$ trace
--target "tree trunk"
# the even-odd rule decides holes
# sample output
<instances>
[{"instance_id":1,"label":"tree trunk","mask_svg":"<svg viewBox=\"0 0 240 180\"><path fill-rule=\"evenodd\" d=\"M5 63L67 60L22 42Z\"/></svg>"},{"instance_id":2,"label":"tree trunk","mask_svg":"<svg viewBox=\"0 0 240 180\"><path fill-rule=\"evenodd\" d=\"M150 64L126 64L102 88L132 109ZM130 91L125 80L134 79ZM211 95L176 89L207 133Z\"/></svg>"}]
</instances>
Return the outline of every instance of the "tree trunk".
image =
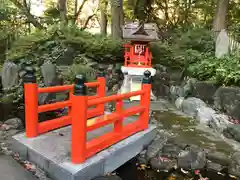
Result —
<instances>
[{"instance_id":1,"label":"tree trunk","mask_svg":"<svg viewBox=\"0 0 240 180\"><path fill-rule=\"evenodd\" d=\"M101 35L107 35L107 25L108 21L107 16L107 10L108 0L100 0L100 7L99 5L100 9L100 26L101 30L100 28Z\"/></svg>"},{"instance_id":2,"label":"tree trunk","mask_svg":"<svg viewBox=\"0 0 240 180\"><path fill-rule=\"evenodd\" d=\"M58 3L58 7L60 15L60 19L62 23L66 23L67 21L67 0L59 0Z\"/></svg>"},{"instance_id":3,"label":"tree trunk","mask_svg":"<svg viewBox=\"0 0 240 180\"><path fill-rule=\"evenodd\" d=\"M78 10L78 0L75 0L74 15L75 14L77 14Z\"/></svg>"},{"instance_id":4,"label":"tree trunk","mask_svg":"<svg viewBox=\"0 0 240 180\"><path fill-rule=\"evenodd\" d=\"M122 16L121 18L123 11L122 9L123 5L122 0L111 0L111 8L112 22L111 29L112 37L117 39L121 39L122 37L122 26L121 28Z\"/></svg>"},{"instance_id":5,"label":"tree trunk","mask_svg":"<svg viewBox=\"0 0 240 180\"><path fill-rule=\"evenodd\" d=\"M229 0L218 0L217 8L214 21L213 25L213 29L216 33L217 34L223 29L225 29L227 25L227 18L228 12Z\"/></svg>"}]
</instances>

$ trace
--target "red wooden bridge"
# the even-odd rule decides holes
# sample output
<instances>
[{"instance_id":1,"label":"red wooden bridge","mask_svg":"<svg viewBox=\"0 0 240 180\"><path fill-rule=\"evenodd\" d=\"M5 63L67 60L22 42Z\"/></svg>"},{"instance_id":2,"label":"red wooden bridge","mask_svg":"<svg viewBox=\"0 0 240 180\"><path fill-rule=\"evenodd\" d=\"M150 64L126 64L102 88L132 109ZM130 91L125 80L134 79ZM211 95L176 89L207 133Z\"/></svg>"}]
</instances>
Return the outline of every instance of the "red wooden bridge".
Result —
<instances>
[{"instance_id":1,"label":"red wooden bridge","mask_svg":"<svg viewBox=\"0 0 240 180\"><path fill-rule=\"evenodd\" d=\"M27 138L33 138L50 131L70 125L72 126L71 145L71 161L76 164L83 163L88 158L94 155L98 152L138 132L148 128L149 118L151 83L151 72L145 71L141 90L117 95L106 96L106 81L102 73L97 78L96 82L85 82L85 79L83 75L76 76L75 83L74 85L68 85L40 88L39 88L32 68L29 67L25 69L27 72L24 79L24 85L26 129L26 134ZM65 101L42 105L38 106L38 93L51 93L62 92L67 90L69 93L69 99ZM56 110L64 107L68 107L68 114L58 118L41 122L38 121L38 114L44 112ZM89 141L87 141L87 133L94 130L109 124L114 124L114 130ZM138 95L142 97L139 105L128 108L123 108L123 100ZM116 103L116 108L115 112L105 115L104 103L112 102ZM123 119L133 115L138 115L138 120L123 126ZM89 96L87 92L87 88L94 88L95 86L97 95ZM91 120L94 116L95 118Z\"/></svg>"}]
</instances>

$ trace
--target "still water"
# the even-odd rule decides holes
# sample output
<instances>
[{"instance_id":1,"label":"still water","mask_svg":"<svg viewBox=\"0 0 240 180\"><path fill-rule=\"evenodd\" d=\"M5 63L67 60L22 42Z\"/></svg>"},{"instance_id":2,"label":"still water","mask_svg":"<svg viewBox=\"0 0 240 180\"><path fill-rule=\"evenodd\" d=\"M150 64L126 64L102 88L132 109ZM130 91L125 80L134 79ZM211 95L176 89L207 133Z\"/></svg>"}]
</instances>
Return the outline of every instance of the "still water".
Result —
<instances>
[{"instance_id":1,"label":"still water","mask_svg":"<svg viewBox=\"0 0 240 180\"><path fill-rule=\"evenodd\" d=\"M159 128L173 134L177 134L177 139L186 143L196 145L200 147L210 149L214 151L218 151L224 153L228 155L235 151L232 146L229 142L219 138L219 136L204 127L199 126L193 119L182 116L170 111L155 111L153 117L158 124L160 124ZM170 172L156 172L150 168L144 169L146 170L139 169L138 164L137 158L133 158L132 160L126 163L122 166L116 170L117 175L121 177L124 180L232 180L236 178L229 176L227 172L223 175L213 171L207 171L207 170L200 172L200 175L196 175L193 171L185 175L181 170L177 170Z\"/></svg>"}]
</instances>

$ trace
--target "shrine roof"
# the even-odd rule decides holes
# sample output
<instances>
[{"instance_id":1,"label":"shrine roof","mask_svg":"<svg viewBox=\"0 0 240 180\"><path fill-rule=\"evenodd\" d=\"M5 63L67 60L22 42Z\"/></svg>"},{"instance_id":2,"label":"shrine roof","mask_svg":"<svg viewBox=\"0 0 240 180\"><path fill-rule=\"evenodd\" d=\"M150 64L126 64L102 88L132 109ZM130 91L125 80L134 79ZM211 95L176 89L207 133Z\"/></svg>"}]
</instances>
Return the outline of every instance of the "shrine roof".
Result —
<instances>
[{"instance_id":1,"label":"shrine roof","mask_svg":"<svg viewBox=\"0 0 240 180\"><path fill-rule=\"evenodd\" d=\"M122 27L123 31L123 38L128 40L137 41L146 41L150 42L151 41L155 41L159 39L158 37L156 24L152 23L145 23L141 25L140 26L138 22L134 22L136 23L128 23L126 24Z\"/></svg>"}]
</instances>

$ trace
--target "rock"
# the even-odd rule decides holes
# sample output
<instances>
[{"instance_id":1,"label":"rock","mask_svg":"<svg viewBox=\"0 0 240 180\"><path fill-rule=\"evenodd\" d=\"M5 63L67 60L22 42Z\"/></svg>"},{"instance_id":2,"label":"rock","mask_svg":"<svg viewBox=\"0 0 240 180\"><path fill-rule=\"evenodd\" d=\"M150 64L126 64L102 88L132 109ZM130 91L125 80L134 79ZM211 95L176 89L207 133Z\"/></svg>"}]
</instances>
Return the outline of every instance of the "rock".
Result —
<instances>
[{"instance_id":1,"label":"rock","mask_svg":"<svg viewBox=\"0 0 240 180\"><path fill-rule=\"evenodd\" d=\"M238 87L219 87L214 95L214 104L215 108L222 111L228 113L226 114L230 115L236 107L237 106L240 104L240 88ZM238 118L240 115L240 110L239 113L237 115Z\"/></svg>"},{"instance_id":2,"label":"rock","mask_svg":"<svg viewBox=\"0 0 240 180\"><path fill-rule=\"evenodd\" d=\"M226 137L226 134L229 138L231 137L233 139L239 142L240 142L240 124L231 124L230 126L229 124L227 128L226 126L226 128L223 132Z\"/></svg>"},{"instance_id":3,"label":"rock","mask_svg":"<svg viewBox=\"0 0 240 180\"><path fill-rule=\"evenodd\" d=\"M175 104L176 108L180 110L182 110L182 104L184 100L184 97L180 97L176 99Z\"/></svg>"},{"instance_id":4,"label":"rock","mask_svg":"<svg viewBox=\"0 0 240 180\"><path fill-rule=\"evenodd\" d=\"M8 137L11 137L15 135L20 132L18 129L9 129L6 133Z\"/></svg>"},{"instance_id":5,"label":"rock","mask_svg":"<svg viewBox=\"0 0 240 180\"><path fill-rule=\"evenodd\" d=\"M155 140L148 146L147 150L146 157L148 160L156 156L161 149L162 149L165 144L166 144L167 140L166 136L162 136L164 137L161 137Z\"/></svg>"},{"instance_id":6,"label":"rock","mask_svg":"<svg viewBox=\"0 0 240 180\"><path fill-rule=\"evenodd\" d=\"M148 152L145 150L141 152L140 152L139 156L137 158L139 163L142 164L147 164L146 153Z\"/></svg>"},{"instance_id":7,"label":"rock","mask_svg":"<svg viewBox=\"0 0 240 180\"><path fill-rule=\"evenodd\" d=\"M183 89L185 97L193 97L193 88L195 83L196 85L197 79L193 78L189 78L191 79L188 79L186 83L183 87Z\"/></svg>"},{"instance_id":8,"label":"rock","mask_svg":"<svg viewBox=\"0 0 240 180\"><path fill-rule=\"evenodd\" d=\"M178 146L174 144L165 144L162 149L162 150L159 151L158 156L166 157L171 158L177 158L182 149Z\"/></svg>"},{"instance_id":9,"label":"rock","mask_svg":"<svg viewBox=\"0 0 240 180\"><path fill-rule=\"evenodd\" d=\"M185 96L184 91L185 90L181 87L176 85L177 86L171 86L170 89L169 95L171 100L174 102L178 97L184 97Z\"/></svg>"},{"instance_id":10,"label":"rock","mask_svg":"<svg viewBox=\"0 0 240 180\"><path fill-rule=\"evenodd\" d=\"M157 170L166 170L168 171L176 167L177 163L176 160L167 158L166 157L158 156L159 157L152 158L150 162L150 164L152 168L152 169Z\"/></svg>"},{"instance_id":11,"label":"rock","mask_svg":"<svg viewBox=\"0 0 240 180\"><path fill-rule=\"evenodd\" d=\"M7 89L15 86L18 85L19 78L18 76L18 72L20 69L20 67L14 63L12 62L6 62L3 64L2 71L2 76L1 74L2 80L2 85L4 89Z\"/></svg>"},{"instance_id":12,"label":"rock","mask_svg":"<svg viewBox=\"0 0 240 180\"><path fill-rule=\"evenodd\" d=\"M41 73L43 77L45 87L46 86L52 86L54 80L56 79L57 75L57 69L56 65L55 65L48 61L46 61L41 67Z\"/></svg>"},{"instance_id":13,"label":"rock","mask_svg":"<svg viewBox=\"0 0 240 180\"><path fill-rule=\"evenodd\" d=\"M203 169L205 167L206 163L206 156L205 151L199 148L198 149L196 148L188 147L180 153L177 159L178 161L178 167L189 170Z\"/></svg>"},{"instance_id":14,"label":"rock","mask_svg":"<svg viewBox=\"0 0 240 180\"><path fill-rule=\"evenodd\" d=\"M228 116L223 114L213 114L211 121L209 122L209 126L214 129L221 133L222 132L231 124L230 120Z\"/></svg>"},{"instance_id":15,"label":"rock","mask_svg":"<svg viewBox=\"0 0 240 180\"><path fill-rule=\"evenodd\" d=\"M5 132L4 131L0 129L0 141L4 140L5 136Z\"/></svg>"},{"instance_id":16,"label":"rock","mask_svg":"<svg viewBox=\"0 0 240 180\"><path fill-rule=\"evenodd\" d=\"M209 161L208 163L207 161L207 169L211 171L220 172L223 168L220 164L214 163Z\"/></svg>"},{"instance_id":17,"label":"rock","mask_svg":"<svg viewBox=\"0 0 240 180\"><path fill-rule=\"evenodd\" d=\"M5 124L9 126L10 126L11 129L15 129L22 128L23 127L22 120L18 118L12 118L7 120L3 123Z\"/></svg>"},{"instance_id":18,"label":"rock","mask_svg":"<svg viewBox=\"0 0 240 180\"><path fill-rule=\"evenodd\" d=\"M177 146L181 149L184 149L189 146L185 141L183 141L185 140L180 137L172 137L174 138L170 138L168 139L168 143L169 143L173 144Z\"/></svg>"},{"instance_id":19,"label":"rock","mask_svg":"<svg viewBox=\"0 0 240 180\"><path fill-rule=\"evenodd\" d=\"M188 115L195 117L196 117L197 113L197 112L199 108L204 106L205 107L207 106L205 102L204 102L200 99L194 97L190 97L190 98L185 99L182 104L182 111Z\"/></svg>"},{"instance_id":20,"label":"rock","mask_svg":"<svg viewBox=\"0 0 240 180\"><path fill-rule=\"evenodd\" d=\"M213 97L217 89L217 88L213 83L209 82L195 82L192 87L192 96L200 99L209 104L213 104Z\"/></svg>"},{"instance_id":21,"label":"rock","mask_svg":"<svg viewBox=\"0 0 240 180\"><path fill-rule=\"evenodd\" d=\"M230 161L227 155L221 152L210 152L208 153L207 154L207 159L215 163L219 164L223 166L228 166L230 163Z\"/></svg>"},{"instance_id":22,"label":"rock","mask_svg":"<svg viewBox=\"0 0 240 180\"><path fill-rule=\"evenodd\" d=\"M48 87L48 86L52 86L61 85L61 80L59 76L57 74L57 69L56 65L55 65L48 61L46 61L41 67L41 72L43 77L44 83L44 85ZM38 95L38 100L40 105L48 103L49 101L56 100L56 93L42 93Z\"/></svg>"},{"instance_id":23,"label":"rock","mask_svg":"<svg viewBox=\"0 0 240 180\"><path fill-rule=\"evenodd\" d=\"M169 89L169 84L170 76L168 72L167 73L167 68L163 66L158 64L157 66L156 64L156 75L152 77L153 82L152 83L152 88L155 93L157 97L167 97L169 93L170 87Z\"/></svg>"},{"instance_id":24,"label":"rock","mask_svg":"<svg viewBox=\"0 0 240 180\"><path fill-rule=\"evenodd\" d=\"M240 112L239 111L240 107L240 103L236 105L233 109L229 111L228 115L232 117L232 118L236 120L240 120Z\"/></svg>"},{"instance_id":25,"label":"rock","mask_svg":"<svg viewBox=\"0 0 240 180\"><path fill-rule=\"evenodd\" d=\"M215 51L215 56L218 58L220 58L224 56L224 55L228 55L229 53L229 41L230 43L229 38L227 32L225 29L222 29L218 35L216 41L215 48L216 46Z\"/></svg>"},{"instance_id":26,"label":"rock","mask_svg":"<svg viewBox=\"0 0 240 180\"><path fill-rule=\"evenodd\" d=\"M197 110L197 113L196 120L201 123L208 124L209 124L209 123L212 119L214 114L216 113L215 110L211 109L213 108L203 106L201 107Z\"/></svg>"},{"instance_id":27,"label":"rock","mask_svg":"<svg viewBox=\"0 0 240 180\"><path fill-rule=\"evenodd\" d=\"M229 166L228 167L229 173L233 175L235 175L239 177L240 177L240 152L236 152L232 155L231 160L231 162Z\"/></svg>"}]
</instances>

